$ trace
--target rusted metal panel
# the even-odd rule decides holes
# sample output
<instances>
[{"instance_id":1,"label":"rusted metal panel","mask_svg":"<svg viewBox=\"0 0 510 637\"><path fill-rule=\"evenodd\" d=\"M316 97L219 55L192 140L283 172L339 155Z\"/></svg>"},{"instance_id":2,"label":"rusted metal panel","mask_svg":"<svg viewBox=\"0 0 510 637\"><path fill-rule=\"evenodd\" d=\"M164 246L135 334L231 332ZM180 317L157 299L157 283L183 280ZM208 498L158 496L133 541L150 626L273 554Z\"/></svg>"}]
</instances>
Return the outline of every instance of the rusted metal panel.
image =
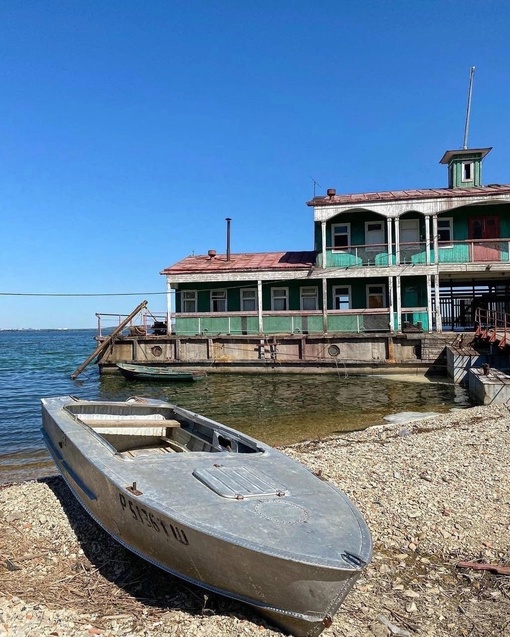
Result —
<instances>
[{"instance_id":1,"label":"rusted metal panel","mask_svg":"<svg viewBox=\"0 0 510 637\"><path fill-rule=\"evenodd\" d=\"M228 261L226 255L216 255L212 257L208 255L197 255L189 256L173 265L162 270L159 274L166 275L176 275L180 273L202 272L207 273L221 271L253 272L258 271L307 269L315 264L315 251L288 251L286 252L248 253L231 254Z\"/></svg>"}]
</instances>

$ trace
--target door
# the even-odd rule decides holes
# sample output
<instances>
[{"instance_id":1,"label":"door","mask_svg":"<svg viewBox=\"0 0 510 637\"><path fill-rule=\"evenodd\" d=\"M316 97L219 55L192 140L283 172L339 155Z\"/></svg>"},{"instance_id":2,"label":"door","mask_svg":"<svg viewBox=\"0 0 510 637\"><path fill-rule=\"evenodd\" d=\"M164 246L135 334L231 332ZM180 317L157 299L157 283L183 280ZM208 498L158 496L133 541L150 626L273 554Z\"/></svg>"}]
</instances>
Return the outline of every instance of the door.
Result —
<instances>
[{"instance_id":1,"label":"door","mask_svg":"<svg viewBox=\"0 0 510 637\"><path fill-rule=\"evenodd\" d=\"M420 239L419 223L419 219L400 219L400 244L409 243L419 243Z\"/></svg>"},{"instance_id":2,"label":"door","mask_svg":"<svg viewBox=\"0 0 510 637\"><path fill-rule=\"evenodd\" d=\"M483 216L481 217L474 217L469 219L469 239L473 241L473 261L500 261L500 245L497 240L500 238L499 231L499 217L495 216Z\"/></svg>"}]
</instances>

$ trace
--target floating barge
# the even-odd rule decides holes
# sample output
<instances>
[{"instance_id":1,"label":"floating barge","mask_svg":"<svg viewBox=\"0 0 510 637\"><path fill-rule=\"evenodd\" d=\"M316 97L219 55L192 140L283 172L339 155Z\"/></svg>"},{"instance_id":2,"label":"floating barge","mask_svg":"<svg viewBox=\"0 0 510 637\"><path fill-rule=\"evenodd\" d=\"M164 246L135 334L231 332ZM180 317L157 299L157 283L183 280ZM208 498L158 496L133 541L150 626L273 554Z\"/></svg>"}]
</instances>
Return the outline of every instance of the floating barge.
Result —
<instances>
[{"instance_id":1,"label":"floating barge","mask_svg":"<svg viewBox=\"0 0 510 637\"><path fill-rule=\"evenodd\" d=\"M112 331L106 331L108 315L99 314L98 347L95 354L101 373L117 372L117 363L170 364L176 368L206 368L210 372L336 372L338 368L354 368L357 372L426 371L446 372L446 347L454 345L462 332L470 342L482 325L496 334L491 344L508 353L507 335L510 325L510 184L482 184L482 162L492 148L447 150L439 162L448 168L448 187L351 194L338 193L332 187L306 204L313 209L313 250L257 253L232 253L230 249L230 217L227 221L226 251L223 255L210 248L205 255L191 255L162 270L167 290L166 313L149 313L145 303Z\"/></svg>"}]
</instances>

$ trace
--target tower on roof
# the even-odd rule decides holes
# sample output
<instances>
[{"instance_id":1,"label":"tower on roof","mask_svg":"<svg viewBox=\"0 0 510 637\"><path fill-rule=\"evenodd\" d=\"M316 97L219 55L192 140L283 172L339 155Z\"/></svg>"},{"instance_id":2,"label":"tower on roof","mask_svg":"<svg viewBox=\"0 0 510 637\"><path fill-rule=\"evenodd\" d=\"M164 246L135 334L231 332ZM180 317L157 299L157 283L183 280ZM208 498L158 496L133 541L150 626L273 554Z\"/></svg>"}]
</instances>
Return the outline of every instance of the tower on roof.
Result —
<instances>
[{"instance_id":1,"label":"tower on roof","mask_svg":"<svg viewBox=\"0 0 510 637\"><path fill-rule=\"evenodd\" d=\"M448 165L448 188L467 188L478 187L482 185L482 162L484 158L492 149L492 147L487 148L471 149L463 149L446 151L439 163Z\"/></svg>"},{"instance_id":2,"label":"tower on roof","mask_svg":"<svg viewBox=\"0 0 510 637\"><path fill-rule=\"evenodd\" d=\"M468 149L468 137L470 118L472 91L475 67L471 66L470 72L466 116L465 123L463 148L459 150L446 151L439 163L448 164L448 186L450 189L455 188L470 188L482 186L482 162L484 158L493 148L488 148Z\"/></svg>"}]
</instances>

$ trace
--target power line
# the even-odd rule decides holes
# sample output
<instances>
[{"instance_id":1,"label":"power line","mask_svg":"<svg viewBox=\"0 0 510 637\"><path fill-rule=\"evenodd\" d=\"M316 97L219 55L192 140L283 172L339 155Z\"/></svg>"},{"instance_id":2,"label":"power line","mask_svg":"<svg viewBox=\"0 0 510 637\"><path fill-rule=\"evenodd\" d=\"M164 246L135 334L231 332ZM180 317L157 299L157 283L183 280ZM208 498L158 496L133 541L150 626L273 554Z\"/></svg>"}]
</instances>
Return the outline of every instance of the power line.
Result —
<instances>
[{"instance_id":1,"label":"power line","mask_svg":"<svg viewBox=\"0 0 510 637\"><path fill-rule=\"evenodd\" d=\"M29 293L13 292L0 292L0 297L73 297L77 298L98 297L144 296L156 296L167 295L166 291L158 292L140 292L118 293ZM248 282L234 285L222 285L220 289L231 290L251 288L256 288L256 285L252 280ZM268 280L261 283L263 287L279 284L283 285L288 280ZM210 288L196 288L201 292L208 292L219 289L217 286ZM186 288L185 290L177 289L171 289L175 294L179 294L183 291L188 291L193 288ZM297 281L302 281L306 279L294 279ZM187 285L193 285L192 282Z\"/></svg>"},{"instance_id":2,"label":"power line","mask_svg":"<svg viewBox=\"0 0 510 637\"><path fill-rule=\"evenodd\" d=\"M166 292L142 292L120 293L28 293L6 292L0 292L0 296L34 297L102 297L125 296L139 296L162 295L166 295Z\"/></svg>"}]
</instances>

